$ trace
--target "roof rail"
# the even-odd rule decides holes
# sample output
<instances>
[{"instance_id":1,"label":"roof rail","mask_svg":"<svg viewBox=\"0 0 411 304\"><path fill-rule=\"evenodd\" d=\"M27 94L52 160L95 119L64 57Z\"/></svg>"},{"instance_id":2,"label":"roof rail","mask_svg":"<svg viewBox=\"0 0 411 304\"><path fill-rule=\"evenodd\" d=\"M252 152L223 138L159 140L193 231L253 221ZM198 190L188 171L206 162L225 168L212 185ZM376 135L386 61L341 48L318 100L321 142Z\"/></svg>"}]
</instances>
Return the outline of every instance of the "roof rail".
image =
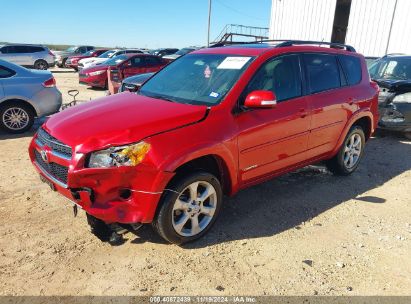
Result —
<instances>
[{"instance_id":1,"label":"roof rail","mask_svg":"<svg viewBox=\"0 0 411 304\"><path fill-rule=\"evenodd\" d=\"M341 48L339 49L344 49L350 52L356 52L355 48L349 45L338 43L327 42L321 41L314 41L294 40L283 40L284 42L279 43L281 44L276 45L276 47L286 47L294 45L329 45L330 47ZM261 42L268 42L273 41L278 42L278 40L264 40Z\"/></svg>"},{"instance_id":2,"label":"roof rail","mask_svg":"<svg viewBox=\"0 0 411 304\"><path fill-rule=\"evenodd\" d=\"M344 49L350 52L356 52L355 48L349 45L338 43L327 42L321 41L316 41L294 40L289 40L285 39L271 40L262 39L262 40L242 42L240 41L237 42L233 41L228 41L220 42L210 45L210 47L220 47L229 45L242 44L252 44L272 42L276 42L279 43L273 46L275 47L287 47L295 45L328 45L335 48Z\"/></svg>"}]
</instances>

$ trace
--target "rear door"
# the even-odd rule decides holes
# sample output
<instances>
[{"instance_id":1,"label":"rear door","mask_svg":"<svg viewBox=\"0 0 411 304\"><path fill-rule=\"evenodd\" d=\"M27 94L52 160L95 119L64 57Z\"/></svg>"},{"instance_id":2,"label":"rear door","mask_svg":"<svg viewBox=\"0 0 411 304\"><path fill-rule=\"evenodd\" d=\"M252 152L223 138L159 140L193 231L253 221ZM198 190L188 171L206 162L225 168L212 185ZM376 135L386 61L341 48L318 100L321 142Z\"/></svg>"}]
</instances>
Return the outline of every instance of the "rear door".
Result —
<instances>
[{"instance_id":1,"label":"rear door","mask_svg":"<svg viewBox=\"0 0 411 304\"><path fill-rule=\"evenodd\" d=\"M166 63L160 58L156 56L146 56L145 58L144 56L145 73L156 72L163 67Z\"/></svg>"},{"instance_id":2,"label":"rear door","mask_svg":"<svg viewBox=\"0 0 411 304\"><path fill-rule=\"evenodd\" d=\"M315 157L328 152L334 148L347 121L348 114L345 105L349 102L347 93L345 77L340 66L336 56L332 54L316 53L303 54L305 71L308 84L308 100L312 118L311 123L311 130L308 142L308 158Z\"/></svg>"},{"instance_id":3,"label":"rear door","mask_svg":"<svg viewBox=\"0 0 411 304\"><path fill-rule=\"evenodd\" d=\"M260 90L269 90L274 92L277 98L277 104L274 108L245 110L239 113L236 118L239 130L238 140L240 177L243 183L247 183L305 160L310 126L310 117L307 112L308 104L307 99L303 94L303 87L300 55L293 54L276 57L263 64L256 73L243 93L240 102L244 102L246 95L253 91Z\"/></svg>"},{"instance_id":4,"label":"rear door","mask_svg":"<svg viewBox=\"0 0 411 304\"><path fill-rule=\"evenodd\" d=\"M122 75L122 79L138 74L140 74L145 73L146 69L144 61L144 56L138 56L130 58L127 62L126 62L121 66L123 66Z\"/></svg>"}]
</instances>

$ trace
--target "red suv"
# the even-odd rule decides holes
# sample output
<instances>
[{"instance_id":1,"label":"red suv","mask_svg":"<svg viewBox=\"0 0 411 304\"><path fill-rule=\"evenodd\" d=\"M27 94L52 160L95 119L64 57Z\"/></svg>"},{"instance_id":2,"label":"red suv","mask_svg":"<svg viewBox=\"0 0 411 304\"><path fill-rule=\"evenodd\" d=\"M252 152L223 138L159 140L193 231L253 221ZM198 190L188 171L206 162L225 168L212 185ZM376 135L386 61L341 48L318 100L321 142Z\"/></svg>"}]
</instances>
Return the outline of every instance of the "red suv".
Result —
<instances>
[{"instance_id":1,"label":"red suv","mask_svg":"<svg viewBox=\"0 0 411 304\"><path fill-rule=\"evenodd\" d=\"M224 195L233 195L242 189L304 166L324 160L334 174L348 175L357 168L363 155L365 143L374 131L378 120L377 108L378 86L370 80L364 57L348 46L315 42L286 41L281 43L262 43L203 49L191 53L169 64L146 82L137 93L126 92L73 107L54 115L38 130L29 147L30 158L43 180L86 212L93 232L99 227L115 227L125 224L135 229L143 223L151 223L162 237L170 242L179 244L199 238L209 230L221 209Z\"/></svg>"},{"instance_id":2,"label":"red suv","mask_svg":"<svg viewBox=\"0 0 411 304\"><path fill-rule=\"evenodd\" d=\"M140 74L156 72L165 66L169 62L164 59L154 55L146 54L140 54L133 57L116 66L110 66L108 69L108 88L111 95L117 93L123 79L132 76Z\"/></svg>"}]
</instances>

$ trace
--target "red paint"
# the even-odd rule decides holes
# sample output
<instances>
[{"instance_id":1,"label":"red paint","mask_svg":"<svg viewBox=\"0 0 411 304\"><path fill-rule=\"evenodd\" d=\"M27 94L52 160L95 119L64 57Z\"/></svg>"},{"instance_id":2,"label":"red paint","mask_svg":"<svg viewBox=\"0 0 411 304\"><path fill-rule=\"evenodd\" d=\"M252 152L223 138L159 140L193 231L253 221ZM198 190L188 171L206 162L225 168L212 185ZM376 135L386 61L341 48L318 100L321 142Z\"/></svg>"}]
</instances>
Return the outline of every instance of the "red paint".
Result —
<instances>
[{"instance_id":1,"label":"red paint","mask_svg":"<svg viewBox=\"0 0 411 304\"><path fill-rule=\"evenodd\" d=\"M43 126L48 133L73 148L73 157L69 162L50 155L50 161L62 164L69 167L67 186L71 189L85 187L94 190L95 199L91 206L86 199L75 200L70 191L57 185L58 191L81 206L89 213L107 222L131 223L152 221L162 192L166 189L177 168L191 160L204 156L213 156L225 171L229 187L227 194L232 195L241 189L306 165L333 157L340 147L349 129L358 119L366 118L373 134L378 120L377 101L378 87L370 82L364 59L362 55L341 50L308 46L293 46L278 48L235 47L202 49L193 53L228 54L256 57L219 105L210 108L169 102L128 93L115 95L74 107L52 116ZM253 75L264 62L277 55L302 52L319 52L335 54L347 54L360 58L363 75L361 83L351 87L343 87L320 93L298 97L290 101L278 103L273 108L238 111L237 102L241 94ZM105 168L92 169L84 167L89 153L112 146L134 143L145 140L152 147L142 163L135 167ZM126 200L120 198L119 191L125 188L133 189L131 197ZM30 158L34 161L34 150L40 150L35 141L36 134L29 148Z\"/></svg>"},{"instance_id":2,"label":"red paint","mask_svg":"<svg viewBox=\"0 0 411 304\"><path fill-rule=\"evenodd\" d=\"M117 93L122 81L123 80L128 77L140 74L157 72L170 62L156 56L147 54L139 54L132 57L120 64L114 67L109 67L108 72L108 87L110 94L115 94ZM137 66L133 66L133 58L141 58L142 62ZM153 59L159 62L154 63L149 62L148 63L149 59Z\"/></svg>"},{"instance_id":3,"label":"red paint","mask_svg":"<svg viewBox=\"0 0 411 304\"><path fill-rule=\"evenodd\" d=\"M107 51L109 49L98 49L100 50L96 50L90 55L80 55L70 56L71 63L70 64L66 64L66 66L76 69L78 69L78 62L82 59L94 57L97 57Z\"/></svg>"}]
</instances>

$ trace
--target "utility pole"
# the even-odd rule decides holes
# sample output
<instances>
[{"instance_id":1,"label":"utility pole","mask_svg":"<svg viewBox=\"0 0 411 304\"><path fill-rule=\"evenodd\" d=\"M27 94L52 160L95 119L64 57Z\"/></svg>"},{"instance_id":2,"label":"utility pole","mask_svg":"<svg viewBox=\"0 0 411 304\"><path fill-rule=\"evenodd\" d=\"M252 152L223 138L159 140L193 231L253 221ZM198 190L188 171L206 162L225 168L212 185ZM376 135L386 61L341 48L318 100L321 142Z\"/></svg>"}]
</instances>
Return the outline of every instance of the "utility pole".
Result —
<instances>
[{"instance_id":1,"label":"utility pole","mask_svg":"<svg viewBox=\"0 0 411 304\"><path fill-rule=\"evenodd\" d=\"M211 16L212 0L209 0L209 4L208 17L208 26L207 43L207 47L211 46L210 45L210 30Z\"/></svg>"},{"instance_id":2,"label":"utility pole","mask_svg":"<svg viewBox=\"0 0 411 304\"><path fill-rule=\"evenodd\" d=\"M387 54L389 49L389 46L391 38L392 30L395 17L397 5L398 0L396 0L395 3L392 16L391 22L390 26L389 31L387 42L385 54Z\"/></svg>"}]
</instances>

